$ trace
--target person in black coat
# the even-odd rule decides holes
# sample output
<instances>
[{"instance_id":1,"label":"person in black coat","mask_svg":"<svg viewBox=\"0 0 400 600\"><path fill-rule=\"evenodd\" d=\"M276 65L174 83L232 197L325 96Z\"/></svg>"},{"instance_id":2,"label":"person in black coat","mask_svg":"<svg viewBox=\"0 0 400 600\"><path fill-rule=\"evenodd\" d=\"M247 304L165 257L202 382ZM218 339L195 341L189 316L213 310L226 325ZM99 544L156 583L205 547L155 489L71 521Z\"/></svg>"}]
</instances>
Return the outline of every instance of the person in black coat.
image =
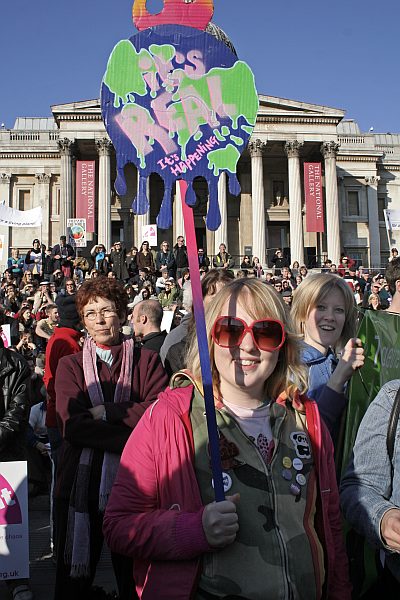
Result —
<instances>
[{"instance_id":1,"label":"person in black coat","mask_svg":"<svg viewBox=\"0 0 400 600\"><path fill-rule=\"evenodd\" d=\"M163 317L163 310L158 300L149 299L139 302L134 308L131 317L131 324L134 330L135 338L141 342L141 346L159 353L161 347L165 340L167 333L166 331L161 331L161 324Z\"/></svg>"},{"instance_id":2,"label":"person in black coat","mask_svg":"<svg viewBox=\"0 0 400 600\"><path fill-rule=\"evenodd\" d=\"M72 260L75 256L75 251L73 247L66 242L66 236L62 235L60 238L60 243L55 245L52 250L52 256L54 259L54 270L62 269L64 275L69 277L73 274L71 272L73 267Z\"/></svg>"},{"instance_id":3,"label":"person in black coat","mask_svg":"<svg viewBox=\"0 0 400 600\"><path fill-rule=\"evenodd\" d=\"M281 274L281 269L284 267L289 267L289 263L288 258L284 257L283 253L281 249L277 249L271 261L273 264L275 268L275 275L280 276Z\"/></svg>"},{"instance_id":4,"label":"person in black coat","mask_svg":"<svg viewBox=\"0 0 400 600\"><path fill-rule=\"evenodd\" d=\"M1 387L0 402L0 462L25 461L27 457L26 436L28 425L30 406L30 383L31 373L27 361L18 353L5 348L3 341L0 336L0 383ZM7 586L15 598L24 593L24 598L31 600L33 595L26 580L17 579L6 581ZM0 325L5 324L5 314L1 309L0 314Z\"/></svg>"},{"instance_id":5,"label":"person in black coat","mask_svg":"<svg viewBox=\"0 0 400 600\"><path fill-rule=\"evenodd\" d=\"M109 258L110 259L111 267L112 272L113 272L118 280L123 281L127 281L129 278L129 274L126 259L126 249L122 247L122 243L119 241L114 244L114 248L111 250Z\"/></svg>"}]
</instances>

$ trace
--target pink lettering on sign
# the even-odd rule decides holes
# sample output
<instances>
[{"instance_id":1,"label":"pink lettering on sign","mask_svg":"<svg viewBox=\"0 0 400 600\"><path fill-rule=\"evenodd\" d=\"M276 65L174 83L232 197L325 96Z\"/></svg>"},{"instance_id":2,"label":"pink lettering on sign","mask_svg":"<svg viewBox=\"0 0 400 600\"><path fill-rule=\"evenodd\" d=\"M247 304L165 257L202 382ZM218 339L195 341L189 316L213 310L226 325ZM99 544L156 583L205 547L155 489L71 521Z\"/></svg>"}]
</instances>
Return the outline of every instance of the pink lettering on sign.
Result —
<instances>
[{"instance_id":1,"label":"pink lettering on sign","mask_svg":"<svg viewBox=\"0 0 400 600\"><path fill-rule=\"evenodd\" d=\"M76 161L76 218L86 219L86 228L87 232L95 232L95 161Z\"/></svg>"},{"instance_id":2,"label":"pink lettering on sign","mask_svg":"<svg viewBox=\"0 0 400 600\"><path fill-rule=\"evenodd\" d=\"M22 523L22 512L16 495L12 487L6 479L0 474L0 525L14 525Z\"/></svg>"},{"instance_id":3,"label":"pink lettering on sign","mask_svg":"<svg viewBox=\"0 0 400 600\"><path fill-rule=\"evenodd\" d=\"M321 163L304 163L304 178L305 194L306 216L306 232L324 232L324 207L323 200L322 177L322 172Z\"/></svg>"},{"instance_id":4,"label":"pink lettering on sign","mask_svg":"<svg viewBox=\"0 0 400 600\"><path fill-rule=\"evenodd\" d=\"M145 156L154 150L148 140L151 138L157 140L162 147L165 153L170 153L174 152L178 149L175 143L169 136L167 132L161 127L153 122L147 111L138 105L127 105L115 118L122 131L127 135L137 149L139 155Z\"/></svg>"}]
</instances>

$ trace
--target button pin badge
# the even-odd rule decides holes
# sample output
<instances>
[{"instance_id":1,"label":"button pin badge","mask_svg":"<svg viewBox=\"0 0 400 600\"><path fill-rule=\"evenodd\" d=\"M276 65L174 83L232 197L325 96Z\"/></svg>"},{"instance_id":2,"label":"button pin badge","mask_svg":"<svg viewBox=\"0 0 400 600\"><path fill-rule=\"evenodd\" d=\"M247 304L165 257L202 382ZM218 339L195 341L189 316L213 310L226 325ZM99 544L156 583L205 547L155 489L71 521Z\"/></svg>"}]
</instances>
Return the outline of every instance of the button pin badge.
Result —
<instances>
[{"instance_id":1,"label":"button pin badge","mask_svg":"<svg viewBox=\"0 0 400 600\"><path fill-rule=\"evenodd\" d=\"M290 469L292 466L292 461L289 456L285 456L282 461L283 466L287 469Z\"/></svg>"},{"instance_id":2,"label":"button pin badge","mask_svg":"<svg viewBox=\"0 0 400 600\"><path fill-rule=\"evenodd\" d=\"M300 486L304 486L306 483L306 478L302 473L298 473L296 476L296 481Z\"/></svg>"},{"instance_id":3,"label":"button pin badge","mask_svg":"<svg viewBox=\"0 0 400 600\"><path fill-rule=\"evenodd\" d=\"M231 488L233 484L233 483L232 479L230 475L224 472L223 471L222 475L224 491L225 493L228 492ZM211 482L213 489L214 487L214 481L212 478Z\"/></svg>"},{"instance_id":4,"label":"button pin badge","mask_svg":"<svg viewBox=\"0 0 400 600\"><path fill-rule=\"evenodd\" d=\"M292 483L290 486L290 490L291 494L295 496L299 496L301 492L301 488L296 484Z\"/></svg>"},{"instance_id":5,"label":"button pin badge","mask_svg":"<svg viewBox=\"0 0 400 600\"><path fill-rule=\"evenodd\" d=\"M282 477L287 481L291 481L292 477L292 474L290 470L288 469L283 469L282 473Z\"/></svg>"},{"instance_id":6,"label":"button pin badge","mask_svg":"<svg viewBox=\"0 0 400 600\"><path fill-rule=\"evenodd\" d=\"M297 458L296 457L293 461L293 466L296 471L301 471L303 468L303 463L301 459Z\"/></svg>"}]
</instances>

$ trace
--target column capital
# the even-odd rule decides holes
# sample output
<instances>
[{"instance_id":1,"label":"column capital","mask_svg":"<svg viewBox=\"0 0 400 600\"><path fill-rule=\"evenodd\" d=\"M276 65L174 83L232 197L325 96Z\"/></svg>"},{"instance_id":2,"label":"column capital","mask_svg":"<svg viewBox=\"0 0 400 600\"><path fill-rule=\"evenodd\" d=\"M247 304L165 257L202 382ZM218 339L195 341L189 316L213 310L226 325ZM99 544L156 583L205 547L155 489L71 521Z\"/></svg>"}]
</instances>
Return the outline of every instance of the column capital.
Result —
<instances>
[{"instance_id":1,"label":"column capital","mask_svg":"<svg viewBox=\"0 0 400 600\"><path fill-rule=\"evenodd\" d=\"M341 145L333 141L328 141L330 142L323 142L321 145L321 152L324 158L327 159L332 158L336 158L338 151Z\"/></svg>"},{"instance_id":2,"label":"column capital","mask_svg":"<svg viewBox=\"0 0 400 600\"><path fill-rule=\"evenodd\" d=\"M104 137L104 138L96 140L95 142L97 150L99 156L109 156L111 152L111 150L113 146L111 141L106 137Z\"/></svg>"},{"instance_id":3,"label":"column capital","mask_svg":"<svg viewBox=\"0 0 400 600\"><path fill-rule=\"evenodd\" d=\"M300 153L300 150L304 143L297 140L291 140L286 142L285 143L284 147L285 153L286 153L288 158L298 158Z\"/></svg>"},{"instance_id":4,"label":"column capital","mask_svg":"<svg viewBox=\"0 0 400 600\"><path fill-rule=\"evenodd\" d=\"M51 179L51 173L50 175L45 173L36 173L36 175L35 176L39 184L49 184Z\"/></svg>"},{"instance_id":5,"label":"column capital","mask_svg":"<svg viewBox=\"0 0 400 600\"><path fill-rule=\"evenodd\" d=\"M252 140L251 140L248 145L249 152L252 158L255 157L261 157L262 155L263 149L266 147L267 143L257 138Z\"/></svg>"},{"instance_id":6,"label":"column capital","mask_svg":"<svg viewBox=\"0 0 400 600\"><path fill-rule=\"evenodd\" d=\"M373 187L377 186L381 178L379 177L381 176L367 176L364 178L366 185L373 186Z\"/></svg>"},{"instance_id":7,"label":"column capital","mask_svg":"<svg viewBox=\"0 0 400 600\"><path fill-rule=\"evenodd\" d=\"M61 155L70 156L72 156L74 142L68 138L65 137L65 138L57 140L57 144Z\"/></svg>"},{"instance_id":8,"label":"column capital","mask_svg":"<svg viewBox=\"0 0 400 600\"><path fill-rule=\"evenodd\" d=\"M4 173L0 173L0 183L5 184L9 184L11 180L11 174Z\"/></svg>"}]
</instances>

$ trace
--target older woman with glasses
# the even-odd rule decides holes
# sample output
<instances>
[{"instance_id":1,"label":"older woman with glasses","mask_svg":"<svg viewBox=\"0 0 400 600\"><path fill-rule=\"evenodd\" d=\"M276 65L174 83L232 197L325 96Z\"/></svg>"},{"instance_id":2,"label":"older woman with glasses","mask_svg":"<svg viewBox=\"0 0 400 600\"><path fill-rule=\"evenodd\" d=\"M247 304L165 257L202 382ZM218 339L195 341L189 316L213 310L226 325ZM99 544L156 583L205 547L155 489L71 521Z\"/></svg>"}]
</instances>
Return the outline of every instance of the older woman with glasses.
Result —
<instances>
[{"instance_id":1,"label":"older woman with glasses","mask_svg":"<svg viewBox=\"0 0 400 600\"><path fill-rule=\"evenodd\" d=\"M337 487L335 478L332 443L315 404L304 395L306 379L299 357L299 341L281 298L272 287L254 279L239 279L227 284L206 307L206 326L213 376L215 403L226 500L216 503L214 497L197 340L193 332L186 359L191 371L175 374L168 389L146 413L126 444L104 520L105 536L112 550L133 557L138 596L143 599L173 600L233 598L253 599L278 598L349 600L350 596L345 553L342 541Z\"/></svg>"},{"instance_id":2,"label":"older woman with glasses","mask_svg":"<svg viewBox=\"0 0 400 600\"><path fill-rule=\"evenodd\" d=\"M121 336L121 328L126 319L128 298L123 286L115 279L99 277L87 281L77 290L76 299L77 309L87 333L82 352L62 358L57 369L56 388L56 407L64 443L58 467L55 507L56 521L56 550L57 560L55 600L88 599L103 544L102 525L103 515L124 445L146 409L167 385L167 378L158 356L151 351L134 348L133 340ZM134 597L131 560L113 554L113 563L121 599L130 600Z\"/></svg>"}]
</instances>

